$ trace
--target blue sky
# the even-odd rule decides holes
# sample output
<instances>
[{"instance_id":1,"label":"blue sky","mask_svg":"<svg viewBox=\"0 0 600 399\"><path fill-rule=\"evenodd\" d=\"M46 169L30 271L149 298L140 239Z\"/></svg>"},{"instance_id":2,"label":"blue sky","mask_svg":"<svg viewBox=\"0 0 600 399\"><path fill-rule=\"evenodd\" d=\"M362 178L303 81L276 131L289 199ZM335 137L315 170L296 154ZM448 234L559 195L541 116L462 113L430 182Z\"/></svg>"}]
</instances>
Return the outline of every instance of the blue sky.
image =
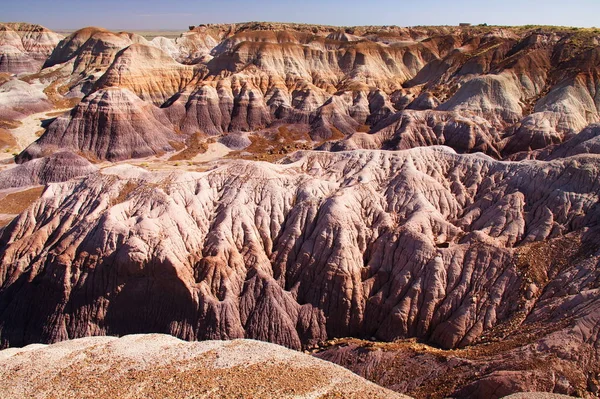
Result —
<instances>
[{"instance_id":1,"label":"blue sky","mask_svg":"<svg viewBox=\"0 0 600 399\"><path fill-rule=\"evenodd\" d=\"M100 26L110 29L127 29L131 30L166 29L186 30L187 26L203 23L213 23L259 21L299 22L338 25L398 25L403 26L457 24L461 22L483 23L503 25L545 24L589 27L600 26L600 0L505 0L501 1L469 0L385 0L379 1L357 0L259 0L251 2L238 0L204 1L174 0L167 1L149 0L0 0L2 11L0 21L22 21L42 24L52 29L70 29L88 26Z\"/></svg>"}]
</instances>

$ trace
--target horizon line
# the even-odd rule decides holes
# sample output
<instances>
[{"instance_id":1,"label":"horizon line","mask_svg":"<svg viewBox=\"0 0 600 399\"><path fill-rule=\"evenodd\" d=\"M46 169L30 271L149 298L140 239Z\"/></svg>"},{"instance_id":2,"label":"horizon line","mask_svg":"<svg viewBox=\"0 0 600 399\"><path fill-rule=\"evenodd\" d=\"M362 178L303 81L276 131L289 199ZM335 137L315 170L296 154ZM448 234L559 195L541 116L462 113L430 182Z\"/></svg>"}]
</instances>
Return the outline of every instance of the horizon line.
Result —
<instances>
[{"instance_id":1,"label":"horizon line","mask_svg":"<svg viewBox=\"0 0 600 399\"><path fill-rule=\"evenodd\" d=\"M324 24L284 21L265 21L224 22L208 23L197 23L194 27L215 25L240 25L256 23L269 24L276 24L299 25L328 27L339 28L395 27L400 28L429 28L444 27L481 28L485 27L492 28L554 28L577 29L599 29L594 26L590 27L570 25L536 24L506 25L499 25L483 23L475 23L464 21L460 23L454 24L424 25L405 25L405 26L393 24L369 25L344 25ZM111 28L107 28L97 25L86 25L78 27L71 27L49 28L45 25L37 23L24 21L6 21L1 23L24 23L40 25L57 32L64 31L75 31L91 27L96 27L106 29L112 31L119 31L138 32L142 31L161 32L170 32L189 31L189 25L178 28L142 28L130 29L126 27ZM471 24L468 26L460 26L460 24Z\"/></svg>"}]
</instances>

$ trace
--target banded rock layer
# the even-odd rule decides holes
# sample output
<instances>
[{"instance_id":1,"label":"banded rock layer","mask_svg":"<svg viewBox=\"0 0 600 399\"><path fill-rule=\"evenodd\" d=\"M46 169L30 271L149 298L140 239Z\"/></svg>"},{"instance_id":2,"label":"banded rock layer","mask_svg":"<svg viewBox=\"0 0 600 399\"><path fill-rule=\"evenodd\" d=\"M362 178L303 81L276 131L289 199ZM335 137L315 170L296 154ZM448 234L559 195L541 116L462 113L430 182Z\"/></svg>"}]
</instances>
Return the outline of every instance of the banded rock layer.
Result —
<instances>
[{"instance_id":1,"label":"banded rock layer","mask_svg":"<svg viewBox=\"0 0 600 399\"><path fill-rule=\"evenodd\" d=\"M0 23L0 72L6 72L16 74L37 72L42 66L47 58L62 38L63 37L39 25L23 23Z\"/></svg>"},{"instance_id":2,"label":"banded rock layer","mask_svg":"<svg viewBox=\"0 0 600 399\"><path fill-rule=\"evenodd\" d=\"M107 159L113 161L153 155L174 150L170 142L183 141L182 136L175 133L172 125L162 110L143 101L126 89L112 88L98 91L82 100L69 114L57 118L49 127L46 133L16 158L19 163L30 159L48 155L65 148L82 152L92 158Z\"/></svg>"},{"instance_id":3,"label":"banded rock layer","mask_svg":"<svg viewBox=\"0 0 600 399\"><path fill-rule=\"evenodd\" d=\"M93 165L87 160L75 154L68 152L58 152L46 157L37 159L0 172L0 190L13 187L20 187L40 185L44 185L49 183L66 181L76 177L87 175L97 171L98 168Z\"/></svg>"}]
</instances>

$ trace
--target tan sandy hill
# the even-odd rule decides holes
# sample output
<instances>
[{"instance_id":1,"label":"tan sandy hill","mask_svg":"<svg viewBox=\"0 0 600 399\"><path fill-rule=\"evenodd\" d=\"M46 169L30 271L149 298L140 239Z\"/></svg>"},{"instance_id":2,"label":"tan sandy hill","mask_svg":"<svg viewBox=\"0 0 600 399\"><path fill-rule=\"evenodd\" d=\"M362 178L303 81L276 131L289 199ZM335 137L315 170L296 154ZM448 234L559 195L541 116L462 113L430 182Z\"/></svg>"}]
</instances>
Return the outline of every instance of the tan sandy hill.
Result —
<instances>
[{"instance_id":1,"label":"tan sandy hill","mask_svg":"<svg viewBox=\"0 0 600 399\"><path fill-rule=\"evenodd\" d=\"M249 340L188 342L164 335L153 334L149 335L131 335L119 339L112 337L97 337L74 340L48 346L34 345L23 348L0 351L0 376L3 382L0 387L0 396L6 399L27 397L93 398L235 398L334 398L408 398L369 382L341 367L273 344Z\"/></svg>"}]
</instances>

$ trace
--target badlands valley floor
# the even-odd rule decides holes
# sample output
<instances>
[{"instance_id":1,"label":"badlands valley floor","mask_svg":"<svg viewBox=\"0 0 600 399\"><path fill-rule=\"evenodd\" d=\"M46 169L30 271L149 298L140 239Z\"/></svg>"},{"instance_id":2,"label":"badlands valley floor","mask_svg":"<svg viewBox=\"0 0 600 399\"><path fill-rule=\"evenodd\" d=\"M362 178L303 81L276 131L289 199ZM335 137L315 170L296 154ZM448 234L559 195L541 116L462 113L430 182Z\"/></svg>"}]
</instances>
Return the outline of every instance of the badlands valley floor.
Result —
<instances>
[{"instance_id":1,"label":"badlands valley floor","mask_svg":"<svg viewBox=\"0 0 600 399\"><path fill-rule=\"evenodd\" d=\"M89 27L62 35L35 24L0 23L0 349L0 376L11 383L0 387L0 397L70 395L84 384L90 397L168 397L195 390L197 397L269 396L294 397L445 397L496 398L527 390L594 398L600 390L600 30L553 27L335 27L297 24L253 23L197 26L179 35L139 34ZM151 373L136 353L163 365ZM288 377L265 387L260 383L284 374ZM102 359L102 367L96 368L85 359Z\"/></svg>"}]
</instances>

